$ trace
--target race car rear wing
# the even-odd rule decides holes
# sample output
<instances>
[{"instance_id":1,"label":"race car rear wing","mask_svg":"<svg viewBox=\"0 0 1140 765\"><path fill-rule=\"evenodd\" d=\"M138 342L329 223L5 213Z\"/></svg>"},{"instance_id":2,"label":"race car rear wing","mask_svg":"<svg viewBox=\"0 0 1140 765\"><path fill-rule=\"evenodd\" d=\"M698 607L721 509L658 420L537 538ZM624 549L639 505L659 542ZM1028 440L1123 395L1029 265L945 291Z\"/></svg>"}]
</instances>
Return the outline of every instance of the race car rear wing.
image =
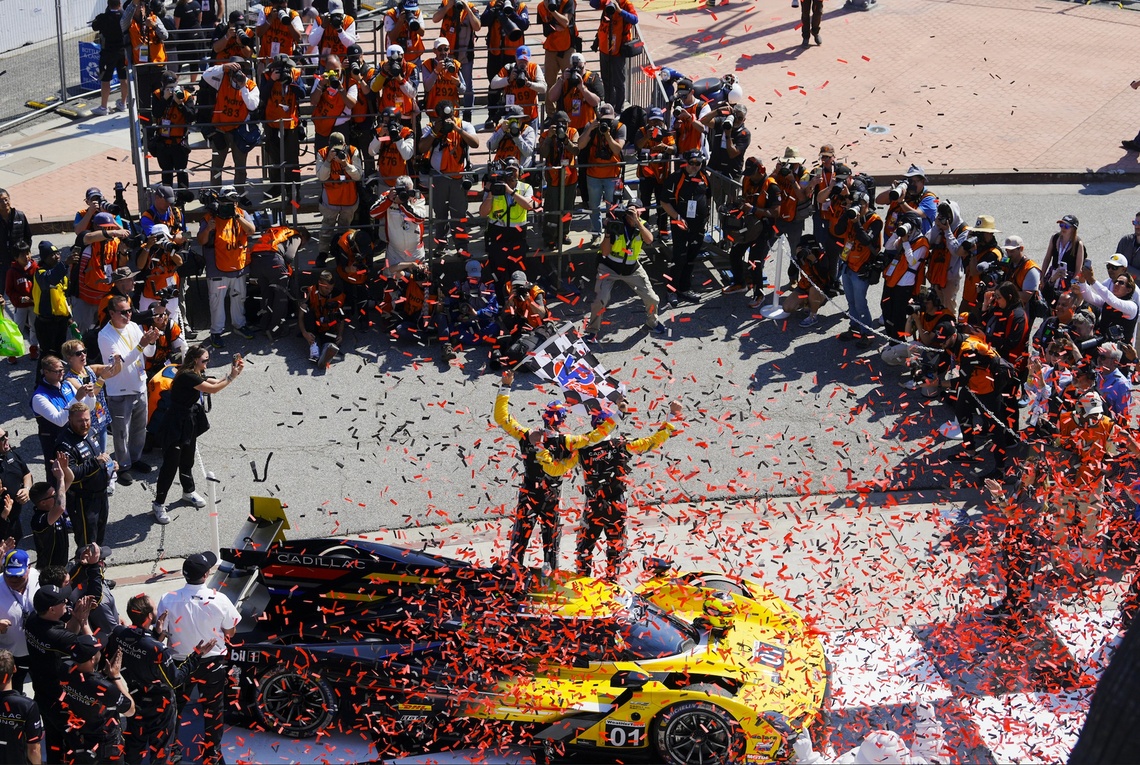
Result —
<instances>
[{"instance_id":1,"label":"race car rear wing","mask_svg":"<svg viewBox=\"0 0 1140 765\"><path fill-rule=\"evenodd\" d=\"M235 539L232 549L240 552L263 553L273 544L285 539L285 531L291 528L283 505L279 499L267 497L250 497L250 514ZM217 567L209 582L209 586L224 594L237 607L243 618L255 616L263 611L269 601L269 593L258 584L256 568L240 567L230 560L223 559Z\"/></svg>"}]
</instances>

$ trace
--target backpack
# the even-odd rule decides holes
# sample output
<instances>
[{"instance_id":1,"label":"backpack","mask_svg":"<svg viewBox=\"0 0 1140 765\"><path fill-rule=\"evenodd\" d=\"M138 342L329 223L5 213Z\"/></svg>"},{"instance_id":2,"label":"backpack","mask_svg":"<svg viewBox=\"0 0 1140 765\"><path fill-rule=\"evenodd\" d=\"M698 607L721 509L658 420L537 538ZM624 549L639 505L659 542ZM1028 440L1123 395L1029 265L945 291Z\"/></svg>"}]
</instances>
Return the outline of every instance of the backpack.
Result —
<instances>
[{"instance_id":1,"label":"backpack","mask_svg":"<svg viewBox=\"0 0 1140 765\"><path fill-rule=\"evenodd\" d=\"M852 176L852 183L861 186L863 191L869 195L872 211L875 205L876 189L876 183L874 178L870 175L866 173L859 173Z\"/></svg>"}]
</instances>

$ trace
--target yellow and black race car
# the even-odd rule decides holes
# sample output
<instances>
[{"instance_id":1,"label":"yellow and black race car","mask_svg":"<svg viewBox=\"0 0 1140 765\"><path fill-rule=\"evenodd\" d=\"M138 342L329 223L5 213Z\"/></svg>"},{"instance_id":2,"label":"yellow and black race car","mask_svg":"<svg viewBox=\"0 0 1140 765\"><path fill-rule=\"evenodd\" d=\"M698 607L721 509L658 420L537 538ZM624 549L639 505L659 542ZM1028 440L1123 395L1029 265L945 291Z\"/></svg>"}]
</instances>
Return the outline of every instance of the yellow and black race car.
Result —
<instances>
[{"instance_id":1,"label":"yellow and black race car","mask_svg":"<svg viewBox=\"0 0 1140 765\"><path fill-rule=\"evenodd\" d=\"M231 655L231 710L254 723L293 737L314 736L332 725L372 729L382 754L414 754L453 748L526 746L550 759L585 751L591 760L635 757L677 765L781 761L792 755L792 741L823 717L828 687L827 665L821 642L792 608L759 583L712 574L675 572L666 561L650 561L645 581L633 590L589 578L481 568L460 561L360 539L286 540L275 531L273 543L223 551L224 563L214 584L232 595L248 615ZM251 523L265 525L255 504Z\"/></svg>"}]
</instances>

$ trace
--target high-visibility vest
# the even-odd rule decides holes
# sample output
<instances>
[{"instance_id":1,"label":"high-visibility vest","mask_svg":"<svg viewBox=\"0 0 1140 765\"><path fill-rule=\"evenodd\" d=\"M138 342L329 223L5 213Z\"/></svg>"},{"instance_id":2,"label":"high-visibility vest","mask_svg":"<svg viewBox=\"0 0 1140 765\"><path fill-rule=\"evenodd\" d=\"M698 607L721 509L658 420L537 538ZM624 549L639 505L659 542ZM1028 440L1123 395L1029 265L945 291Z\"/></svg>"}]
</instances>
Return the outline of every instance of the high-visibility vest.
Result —
<instances>
[{"instance_id":1,"label":"high-visibility vest","mask_svg":"<svg viewBox=\"0 0 1140 765\"><path fill-rule=\"evenodd\" d=\"M488 51L491 55L515 57L517 48L525 43L525 35L519 38L518 42L510 42L503 33L500 19L496 17L489 26L487 33L487 41ZM526 8L526 3L517 3L516 8L516 15L521 17Z\"/></svg>"},{"instance_id":2,"label":"high-visibility vest","mask_svg":"<svg viewBox=\"0 0 1140 765\"><path fill-rule=\"evenodd\" d=\"M979 301L978 288L978 274L975 265L967 268L966 276L964 280L962 303L963 308L977 305ZM979 244L979 251L971 262L975 264L988 261L997 262L1001 260L1002 254L995 243L985 249L981 249L984 245ZM985 259L986 254L992 256Z\"/></svg>"},{"instance_id":3,"label":"high-visibility vest","mask_svg":"<svg viewBox=\"0 0 1140 765\"><path fill-rule=\"evenodd\" d=\"M325 61L329 55L335 55L342 60L347 52L347 48L339 38L339 30L334 30L322 24L322 35L318 44L318 49L321 67L325 66ZM341 29L347 29L353 22L353 17L345 15Z\"/></svg>"},{"instance_id":4,"label":"high-visibility vest","mask_svg":"<svg viewBox=\"0 0 1140 765\"><path fill-rule=\"evenodd\" d=\"M518 160L521 166L524 163L521 150L515 138L508 133L500 140L493 160L499 161L511 158Z\"/></svg>"},{"instance_id":5,"label":"high-visibility vest","mask_svg":"<svg viewBox=\"0 0 1140 765\"><path fill-rule=\"evenodd\" d=\"M158 123L154 126L157 130L159 138L167 142L180 142L187 134L189 124L184 111L172 101L162 101L162 88L153 92L152 97L153 103L164 104L163 110L158 117Z\"/></svg>"},{"instance_id":6,"label":"high-visibility vest","mask_svg":"<svg viewBox=\"0 0 1140 765\"><path fill-rule=\"evenodd\" d=\"M399 176L408 174L408 166L407 161L400 153L396 142L407 138L413 133L409 128L401 126L397 140L381 140L377 160L377 172L388 186L393 186ZM376 130L378 136L382 138L387 137L387 128L383 126Z\"/></svg>"},{"instance_id":7,"label":"high-visibility vest","mask_svg":"<svg viewBox=\"0 0 1140 765\"><path fill-rule=\"evenodd\" d=\"M340 160L333 158L330 163L330 175L328 180L323 182L324 194L327 206L350 206L356 204L359 198L357 187L357 182L350 178L345 170L345 166ZM352 146L346 146L348 164L354 164L358 157L358 150ZM329 151L329 146L318 150L319 157L323 160L327 158Z\"/></svg>"},{"instance_id":8,"label":"high-visibility vest","mask_svg":"<svg viewBox=\"0 0 1140 765\"><path fill-rule=\"evenodd\" d=\"M349 229L338 238L338 246L342 252L346 253L357 269L354 273L349 273L341 263L336 266L336 272L343 282L359 286L365 284L369 276L367 265L362 256L356 253L352 240L357 233L356 229Z\"/></svg>"},{"instance_id":9,"label":"high-visibility vest","mask_svg":"<svg viewBox=\"0 0 1140 765\"><path fill-rule=\"evenodd\" d=\"M622 175L623 167L621 156L615 156L600 134L596 130L591 136L586 152L586 176L597 178L618 178ZM615 135L623 125L620 121L616 121L610 133Z\"/></svg>"},{"instance_id":10,"label":"high-visibility vest","mask_svg":"<svg viewBox=\"0 0 1140 765\"><path fill-rule=\"evenodd\" d=\"M571 31L576 31L575 20L571 14L569 28L553 27L553 19L552 12L545 1L538 5L537 13L540 20L543 24L551 24L553 31L546 35L543 44L543 49L561 53L568 51L572 46L573 35ZM569 0L560 0L558 5L557 12L567 16Z\"/></svg>"},{"instance_id":11,"label":"high-visibility vest","mask_svg":"<svg viewBox=\"0 0 1140 765\"><path fill-rule=\"evenodd\" d=\"M679 104L680 108L689 113L693 118L693 122L687 123L678 120L674 122L674 129L678 151L681 156L686 152L700 149L703 143L704 135L696 126L700 112L705 103L698 99L694 104L690 105Z\"/></svg>"},{"instance_id":12,"label":"high-visibility vest","mask_svg":"<svg viewBox=\"0 0 1140 765\"><path fill-rule=\"evenodd\" d=\"M133 60L136 65L150 63L162 63L167 60L164 42L151 30L142 26L138 22L133 20L129 29ZM148 20L158 21L157 17L152 14L148 16Z\"/></svg>"},{"instance_id":13,"label":"high-visibility vest","mask_svg":"<svg viewBox=\"0 0 1140 765\"><path fill-rule=\"evenodd\" d=\"M926 269L926 280L935 287L943 288L947 286L950 264L952 257L947 241L947 236L959 236L966 227L963 222L959 227L949 234L942 236L937 244L931 244L928 255Z\"/></svg>"},{"instance_id":14,"label":"high-visibility vest","mask_svg":"<svg viewBox=\"0 0 1140 765\"><path fill-rule=\"evenodd\" d=\"M239 210L234 218L227 220L217 219L214 234L214 240L215 262L218 270L225 273L232 273L241 271L247 267L249 259L248 236L238 223ZM204 219L208 221L214 217L207 212Z\"/></svg>"},{"instance_id":15,"label":"high-visibility vest","mask_svg":"<svg viewBox=\"0 0 1140 765\"><path fill-rule=\"evenodd\" d=\"M621 11L637 14L634 7L628 0L618 0L618 11L609 19L602 17L599 24L597 35L599 46L598 50L602 54L619 57L622 44L632 40L632 26L621 16Z\"/></svg>"},{"instance_id":16,"label":"high-visibility vest","mask_svg":"<svg viewBox=\"0 0 1140 765\"><path fill-rule=\"evenodd\" d=\"M332 133L337 119L343 115L347 102L343 90L339 90L331 96L327 90L322 90L320 99L313 105L312 114L315 132L319 135L326 137Z\"/></svg>"},{"instance_id":17,"label":"high-visibility vest","mask_svg":"<svg viewBox=\"0 0 1140 765\"><path fill-rule=\"evenodd\" d=\"M265 106L265 118L270 126L280 129L293 129L299 126L299 106L295 86L291 85L286 85L280 82L274 82L269 92L262 94Z\"/></svg>"},{"instance_id":18,"label":"high-visibility vest","mask_svg":"<svg viewBox=\"0 0 1140 765\"><path fill-rule=\"evenodd\" d=\"M281 245L290 239L298 235L297 230L287 226L273 226L262 233L255 243L250 248L251 254L258 253L278 253Z\"/></svg>"},{"instance_id":19,"label":"high-visibility vest","mask_svg":"<svg viewBox=\"0 0 1140 765\"><path fill-rule=\"evenodd\" d=\"M613 239L610 255L605 259L628 265L633 265L638 263L643 249L644 243L640 235L635 235L631 241L627 242L624 232Z\"/></svg>"},{"instance_id":20,"label":"high-visibility vest","mask_svg":"<svg viewBox=\"0 0 1140 765\"><path fill-rule=\"evenodd\" d=\"M423 63L424 70L435 74L436 78L430 90L427 91L425 98L425 107L428 112L433 112L437 104L443 100L448 100L454 105L459 103L460 67L458 60L451 58L444 60L451 62L455 68L455 73L450 73L439 59L430 59Z\"/></svg>"},{"instance_id":21,"label":"high-visibility vest","mask_svg":"<svg viewBox=\"0 0 1140 765\"><path fill-rule=\"evenodd\" d=\"M1039 270L1039 266L1031 259L1027 258L1023 258L1021 265L1015 271L1011 272L1008 278L1011 281L1017 286L1019 290L1023 290L1023 285L1026 277L1031 270L1035 269Z\"/></svg>"},{"instance_id":22,"label":"high-visibility vest","mask_svg":"<svg viewBox=\"0 0 1140 765\"><path fill-rule=\"evenodd\" d=\"M321 294L316 283L307 288L305 301L312 313L318 328L322 330L328 330L335 326L343 317L343 310L345 298L343 293L334 289L327 297Z\"/></svg>"},{"instance_id":23,"label":"high-visibility vest","mask_svg":"<svg viewBox=\"0 0 1140 765\"><path fill-rule=\"evenodd\" d=\"M491 209L487 219L497 226L504 222L511 226L521 226L526 224L528 211L517 204L508 205L506 195L493 195ZM514 195L519 195L533 197L533 188L528 184L520 181L515 190Z\"/></svg>"},{"instance_id":24,"label":"high-visibility vest","mask_svg":"<svg viewBox=\"0 0 1140 765\"><path fill-rule=\"evenodd\" d=\"M860 242L851 231L852 227L856 225L856 221L850 221L848 227L841 256L849 269L855 272L859 271L871 257L873 251L871 246ZM874 222L881 221L880 217L873 212L862 225L864 231L870 232Z\"/></svg>"},{"instance_id":25,"label":"high-visibility vest","mask_svg":"<svg viewBox=\"0 0 1140 765\"><path fill-rule=\"evenodd\" d=\"M532 121L538 118L538 94L530 84L523 86L511 81L503 90L505 106L516 105L521 107L527 119ZM539 77L538 64L529 60L524 67L528 83L536 82ZM515 68L514 64L501 68L498 77L506 77Z\"/></svg>"},{"instance_id":26,"label":"high-visibility vest","mask_svg":"<svg viewBox=\"0 0 1140 765\"><path fill-rule=\"evenodd\" d=\"M587 125L596 119L596 108L588 103L577 90L577 88L571 89L564 84L563 90L558 101L558 108L566 113L570 119L570 125L580 132ZM594 75L588 69L582 73L583 82L589 82Z\"/></svg>"},{"instance_id":27,"label":"high-visibility vest","mask_svg":"<svg viewBox=\"0 0 1140 765\"><path fill-rule=\"evenodd\" d=\"M901 246L898 254L887 267L884 279L886 286L892 288L898 285L905 274L909 272L916 275L913 287L916 291L920 286L921 272L925 258L920 259L918 264L911 266ZM921 247L925 247L929 250L928 242L924 236L920 237L911 243L912 251L917 250Z\"/></svg>"},{"instance_id":28,"label":"high-visibility vest","mask_svg":"<svg viewBox=\"0 0 1140 765\"><path fill-rule=\"evenodd\" d=\"M266 12L267 26L262 35L259 57L263 59L271 59L280 54L292 55L296 43L292 23L299 16L295 10L288 10L289 16L288 21L281 21L278 17L276 9Z\"/></svg>"},{"instance_id":29,"label":"high-visibility vest","mask_svg":"<svg viewBox=\"0 0 1140 765\"><path fill-rule=\"evenodd\" d=\"M576 145L578 138L578 131L571 125L567 130L567 136L561 153L554 153L547 161L547 171L548 185L556 186L572 186L578 182L579 171L577 165L577 155L566 151L566 146ZM553 128L545 131L542 137L543 142L552 133Z\"/></svg>"},{"instance_id":30,"label":"high-visibility vest","mask_svg":"<svg viewBox=\"0 0 1140 765\"><path fill-rule=\"evenodd\" d=\"M79 298L90 305L97 305L111 290L113 282L113 272L118 266L120 239L110 239L103 241L97 241L87 246L90 252L89 256L80 273Z\"/></svg>"},{"instance_id":31,"label":"high-visibility vest","mask_svg":"<svg viewBox=\"0 0 1140 765\"><path fill-rule=\"evenodd\" d=\"M406 94L394 78L386 75L383 70L372 79L371 90L378 95L376 107L380 113L386 108L393 108L399 115L409 116L415 113L415 101L413 97ZM414 66L405 62L402 77L406 80L412 79L414 72Z\"/></svg>"},{"instance_id":32,"label":"high-visibility vest","mask_svg":"<svg viewBox=\"0 0 1140 765\"><path fill-rule=\"evenodd\" d=\"M241 92L233 86L228 76L223 75L213 114L213 127L222 132L234 131L240 124L245 122L249 115L249 110L244 101ZM255 89L256 83L248 78L244 86L246 90L251 91Z\"/></svg>"}]
</instances>

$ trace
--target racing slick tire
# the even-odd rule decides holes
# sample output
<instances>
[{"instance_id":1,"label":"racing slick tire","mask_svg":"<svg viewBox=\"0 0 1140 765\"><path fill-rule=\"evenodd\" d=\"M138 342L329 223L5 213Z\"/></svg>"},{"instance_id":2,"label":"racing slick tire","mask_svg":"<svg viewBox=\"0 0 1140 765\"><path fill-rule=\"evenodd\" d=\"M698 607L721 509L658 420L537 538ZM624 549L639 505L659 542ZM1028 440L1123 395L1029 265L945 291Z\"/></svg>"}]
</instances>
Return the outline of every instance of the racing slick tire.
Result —
<instances>
[{"instance_id":1,"label":"racing slick tire","mask_svg":"<svg viewBox=\"0 0 1140 765\"><path fill-rule=\"evenodd\" d=\"M739 724L727 711L713 703L701 700L688 700L671 705L655 718L652 725L651 739L663 763L670 765L729 765L743 761L745 735ZM718 686L710 684L694 684L684 690L703 692L715 696L727 696L727 692Z\"/></svg>"},{"instance_id":2,"label":"racing slick tire","mask_svg":"<svg viewBox=\"0 0 1140 765\"><path fill-rule=\"evenodd\" d=\"M280 735L298 739L313 737L333 723L337 712L336 698L331 689L323 679L288 666L273 668L257 680L252 704L257 720L268 729Z\"/></svg>"}]
</instances>

